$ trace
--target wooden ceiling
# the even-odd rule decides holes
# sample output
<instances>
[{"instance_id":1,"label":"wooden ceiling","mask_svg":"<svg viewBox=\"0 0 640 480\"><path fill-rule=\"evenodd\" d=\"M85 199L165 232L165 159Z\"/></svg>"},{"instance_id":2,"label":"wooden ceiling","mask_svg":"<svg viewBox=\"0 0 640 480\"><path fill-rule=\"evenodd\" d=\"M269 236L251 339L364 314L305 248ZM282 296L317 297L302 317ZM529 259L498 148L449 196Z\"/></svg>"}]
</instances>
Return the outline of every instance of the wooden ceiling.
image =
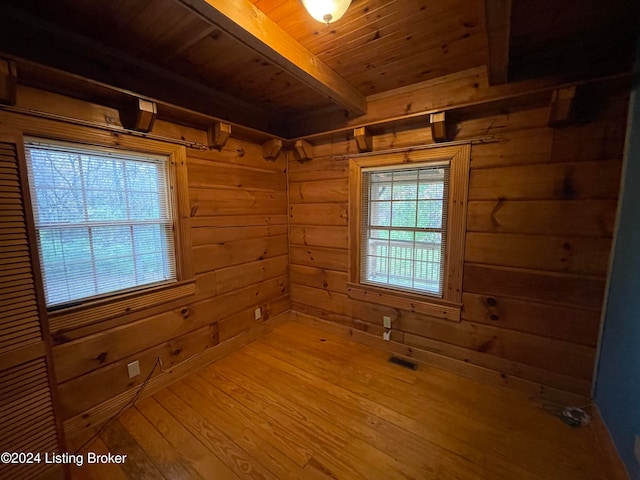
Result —
<instances>
[{"instance_id":1,"label":"wooden ceiling","mask_svg":"<svg viewBox=\"0 0 640 480\"><path fill-rule=\"evenodd\" d=\"M451 0L354 0L344 17L328 27L312 19L298 0L1 0L0 54L19 60L19 81L78 95L77 80L73 89L55 69L127 92L131 92L287 138L295 123L297 132L304 132L305 118L311 113L344 111L344 118L355 118L367 111L366 97L485 65L494 83L556 74L564 80L629 70L632 61L639 17L637 0L517 0ZM97 87L84 93L87 97L105 91Z\"/></svg>"}]
</instances>

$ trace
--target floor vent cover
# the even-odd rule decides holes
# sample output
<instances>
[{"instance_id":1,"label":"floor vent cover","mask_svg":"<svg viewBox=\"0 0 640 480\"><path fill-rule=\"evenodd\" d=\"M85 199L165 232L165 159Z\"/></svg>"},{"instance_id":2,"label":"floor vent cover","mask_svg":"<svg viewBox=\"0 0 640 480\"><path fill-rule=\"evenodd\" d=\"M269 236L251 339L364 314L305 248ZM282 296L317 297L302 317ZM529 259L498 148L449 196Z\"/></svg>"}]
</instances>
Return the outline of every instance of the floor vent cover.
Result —
<instances>
[{"instance_id":1,"label":"floor vent cover","mask_svg":"<svg viewBox=\"0 0 640 480\"><path fill-rule=\"evenodd\" d=\"M392 355L389 359L389 363L393 363L408 369L415 370L417 369L417 365L415 363L393 356Z\"/></svg>"}]
</instances>

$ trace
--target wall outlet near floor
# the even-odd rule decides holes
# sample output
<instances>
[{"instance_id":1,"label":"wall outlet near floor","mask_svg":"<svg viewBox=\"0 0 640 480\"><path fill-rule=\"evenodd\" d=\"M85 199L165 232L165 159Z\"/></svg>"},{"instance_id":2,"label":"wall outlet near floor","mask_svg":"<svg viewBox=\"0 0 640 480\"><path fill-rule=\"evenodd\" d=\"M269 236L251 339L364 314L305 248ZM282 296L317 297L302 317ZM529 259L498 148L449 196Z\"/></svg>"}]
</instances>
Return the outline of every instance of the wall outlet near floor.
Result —
<instances>
[{"instance_id":1,"label":"wall outlet near floor","mask_svg":"<svg viewBox=\"0 0 640 480\"><path fill-rule=\"evenodd\" d=\"M140 368L139 361L135 360L137 361L132 362L127 365L129 378L133 378L140 375Z\"/></svg>"},{"instance_id":2,"label":"wall outlet near floor","mask_svg":"<svg viewBox=\"0 0 640 480\"><path fill-rule=\"evenodd\" d=\"M262 314L261 309L259 306L258 308L256 308L254 312L255 320L258 320L262 318Z\"/></svg>"},{"instance_id":3,"label":"wall outlet near floor","mask_svg":"<svg viewBox=\"0 0 640 480\"><path fill-rule=\"evenodd\" d=\"M389 316L383 316L383 324L384 328L390 329L391 327L391 317Z\"/></svg>"},{"instance_id":4,"label":"wall outlet near floor","mask_svg":"<svg viewBox=\"0 0 640 480\"><path fill-rule=\"evenodd\" d=\"M634 455L637 462L640 463L640 435L635 435L634 450Z\"/></svg>"}]
</instances>

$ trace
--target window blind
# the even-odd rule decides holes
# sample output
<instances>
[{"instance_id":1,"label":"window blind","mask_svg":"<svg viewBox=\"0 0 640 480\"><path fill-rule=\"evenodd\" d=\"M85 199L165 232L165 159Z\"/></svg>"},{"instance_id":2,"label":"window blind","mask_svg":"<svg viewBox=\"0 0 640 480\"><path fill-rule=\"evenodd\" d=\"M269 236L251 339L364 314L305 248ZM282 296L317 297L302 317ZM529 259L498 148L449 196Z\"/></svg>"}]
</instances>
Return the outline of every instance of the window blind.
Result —
<instances>
[{"instance_id":1,"label":"window blind","mask_svg":"<svg viewBox=\"0 0 640 480\"><path fill-rule=\"evenodd\" d=\"M58 307L108 294L176 280L176 267L172 220L168 181L168 163L167 158L77 145L29 139L25 146L38 246L47 306Z\"/></svg>"},{"instance_id":2,"label":"window blind","mask_svg":"<svg viewBox=\"0 0 640 480\"><path fill-rule=\"evenodd\" d=\"M361 267L361 282L374 285L387 286L442 297L444 284L449 171L449 163L396 168L380 167L362 170L362 184Z\"/></svg>"}]
</instances>

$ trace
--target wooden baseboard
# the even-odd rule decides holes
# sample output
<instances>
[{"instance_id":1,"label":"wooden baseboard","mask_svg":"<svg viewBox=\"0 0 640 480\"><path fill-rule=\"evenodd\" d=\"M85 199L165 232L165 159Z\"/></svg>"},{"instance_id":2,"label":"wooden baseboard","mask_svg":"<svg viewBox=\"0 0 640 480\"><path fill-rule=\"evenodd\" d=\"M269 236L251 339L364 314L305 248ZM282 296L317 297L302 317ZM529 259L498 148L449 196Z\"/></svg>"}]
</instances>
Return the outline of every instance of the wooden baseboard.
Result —
<instances>
[{"instance_id":1,"label":"wooden baseboard","mask_svg":"<svg viewBox=\"0 0 640 480\"><path fill-rule=\"evenodd\" d=\"M592 422L591 426L593 430L600 448L602 452L602 456L607 460L610 466L610 480L630 480L630 475L627 470L618 453L609 431L603 420L597 405L593 404L591 411L592 417Z\"/></svg>"},{"instance_id":2,"label":"wooden baseboard","mask_svg":"<svg viewBox=\"0 0 640 480\"><path fill-rule=\"evenodd\" d=\"M292 320L313 326L332 333L348 337L353 340L388 352L412 361L440 368L457 374L493 385L507 387L518 393L523 394L530 398L550 401L564 405L582 405L590 403L590 399L581 395L542 385L541 384L452 358L436 353L405 345L395 341L386 341L375 335L358 329L324 320L295 311L291 311Z\"/></svg>"},{"instance_id":3,"label":"wooden baseboard","mask_svg":"<svg viewBox=\"0 0 640 480\"><path fill-rule=\"evenodd\" d=\"M263 336L276 327L290 321L290 312L286 311L220 344L190 358L166 371L157 374L150 379L139 398L145 398L177 381L212 362L225 356L251 342ZM134 388L118 395L93 407L88 410L69 419L64 422L64 429L69 447L74 447L83 443L83 438L89 438L92 431L115 415L121 409L129 403L137 395L138 388Z\"/></svg>"}]
</instances>

